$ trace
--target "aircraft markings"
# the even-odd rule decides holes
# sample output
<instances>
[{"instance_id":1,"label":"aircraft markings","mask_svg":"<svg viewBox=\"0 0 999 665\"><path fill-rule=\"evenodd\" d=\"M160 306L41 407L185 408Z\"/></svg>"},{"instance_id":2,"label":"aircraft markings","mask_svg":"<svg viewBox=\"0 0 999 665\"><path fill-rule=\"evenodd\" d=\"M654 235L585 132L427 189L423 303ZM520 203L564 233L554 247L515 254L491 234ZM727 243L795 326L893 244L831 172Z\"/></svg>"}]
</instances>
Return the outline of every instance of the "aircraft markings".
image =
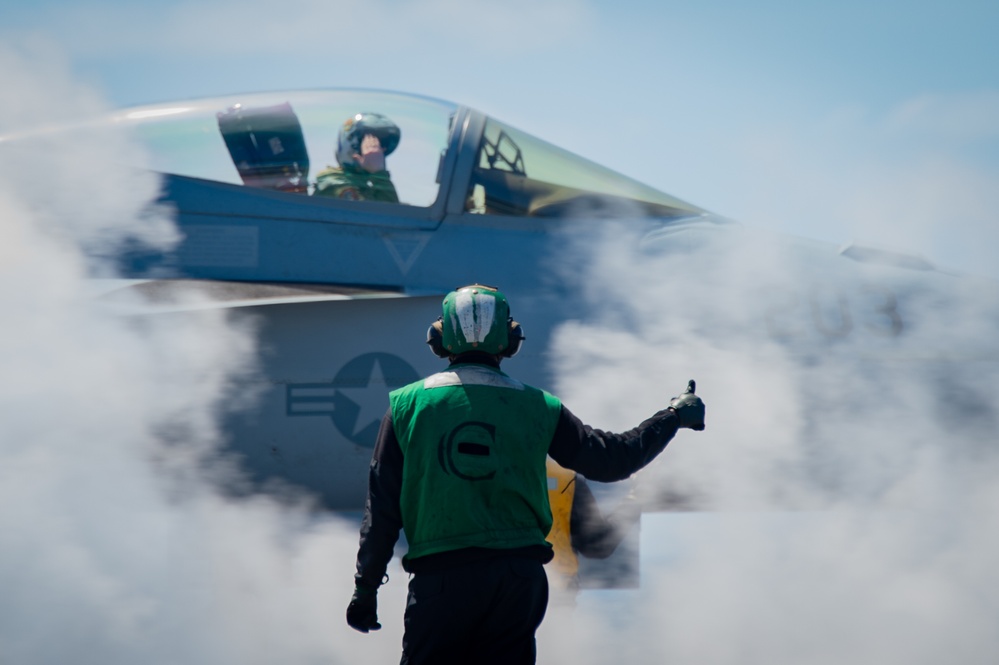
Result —
<instances>
[{"instance_id":1,"label":"aircraft markings","mask_svg":"<svg viewBox=\"0 0 999 665\"><path fill-rule=\"evenodd\" d=\"M344 364L331 382L314 382L290 383L286 385L286 415L290 417L307 416L328 416L337 430L343 437L359 446L370 448L374 446L381 419L388 407L388 391L420 379L419 375L409 363L397 355L381 352L369 352L356 357Z\"/></svg>"},{"instance_id":2,"label":"aircraft markings","mask_svg":"<svg viewBox=\"0 0 999 665\"><path fill-rule=\"evenodd\" d=\"M382 238L398 268L403 275L408 273L430 239L430 234L384 234Z\"/></svg>"}]
</instances>

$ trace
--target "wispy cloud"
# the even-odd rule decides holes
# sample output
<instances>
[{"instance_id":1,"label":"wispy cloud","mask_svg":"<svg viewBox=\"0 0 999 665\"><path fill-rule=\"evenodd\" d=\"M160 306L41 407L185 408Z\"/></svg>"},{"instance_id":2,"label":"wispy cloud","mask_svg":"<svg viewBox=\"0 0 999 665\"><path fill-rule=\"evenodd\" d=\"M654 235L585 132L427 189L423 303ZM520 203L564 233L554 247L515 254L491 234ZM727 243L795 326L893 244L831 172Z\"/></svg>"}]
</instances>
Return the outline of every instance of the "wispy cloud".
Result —
<instances>
[{"instance_id":1,"label":"wispy cloud","mask_svg":"<svg viewBox=\"0 0 999 665\"><path fill-rule=\"evenodd\" d=\"M981 91L946 94L926 94L906 101L896 107L889 115L886 123L889 130L905 135L927 135L932 138L956 141L999 141L999 90L981 90Z\"/></svg>"},{"instance_id":2,"label":"wispy cloud","mask_svg":"<svg viewBox=\"0 0 999 665\"><path fill-rule=\"evenodd\" d=\"M308 0L287 11L275 11L273 5L257 0L242 2L219 0L207 3L182 2L144 5L98 2L64 7L44 21L42 29L75 57L125 57L152 54L182 54L186 57L230 56L286 58L290 55L328 60L330 68L363 66L364 61L393 54L393 58L427 43L445 39L455 43L455 49L482 48L491 53L519 54L541 48L551 48L560 42L584 40L595 24L595 14L589 3L579 0L514 1L497 5L483 1L427 0L408 2L377 0L360 5L356 2Z\"/></svg>"},{"instance_id":3,"label":"wispy cloud","mask_svg":"<svg viewBox=\"0 0 999 665\"><path fill-rule=\"evenodd\" d=\"M857 241L920 255L951 269L999 277L994 260L985 249L999 240L996 211L999 207L999 167L989 155L994 154L996 92L962 96L917 97L881 114L857 106L833 110L820 120L805 119L744 131L736 143L726 145L724 159L719 155L718 178L707 205L748 223L841 244Z\"/></svg>"}]
</instances>

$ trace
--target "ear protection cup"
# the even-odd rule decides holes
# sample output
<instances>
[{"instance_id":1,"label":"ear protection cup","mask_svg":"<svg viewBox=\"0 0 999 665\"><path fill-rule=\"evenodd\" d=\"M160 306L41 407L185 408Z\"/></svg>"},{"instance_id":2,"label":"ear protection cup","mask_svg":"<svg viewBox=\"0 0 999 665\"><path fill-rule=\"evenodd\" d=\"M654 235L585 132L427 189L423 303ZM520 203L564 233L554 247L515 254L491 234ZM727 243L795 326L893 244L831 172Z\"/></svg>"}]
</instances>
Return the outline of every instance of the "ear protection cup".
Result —
<instances>
[{"instance_id":1,"label":"ear protection cup","mask_svg":"<svg viewBox=\"0 0 999 665\"><path fill-rule=\"evenodd\" d=\"M508 321L508 340L507 345L501 354L504 357L509 358L515 356L519 351L523 342L526 338L522 326L511 318Z\"/></svg>"},{"instance_id":2,"label":"ear protection cup","mask_svg":"<svg viewBox=\"0 0 999 665\"><path fill-rule=\"evenodd\" d=\"M428 327L426 342L435 356L442 358L448 358L451 354L443 345L443 318L439 317ZM522 326L511 318L508 321L508 342L500 356L508 358L515 356L521 348L523 342L526 338Z\"/></svg>"},{"instance_id":3,"label":"ear protection cup","mask_svg":"<svg viewBox=\"0 0 999 665\"><path fill-rule=\"evenodd\" d=\"M427 333L427 338L426 342L430 347L431 351L438 357L443 358L448 358L450 354L444 346L443 341L443 320L441 316L429 326Z\"/></svg>"}]
</instances>

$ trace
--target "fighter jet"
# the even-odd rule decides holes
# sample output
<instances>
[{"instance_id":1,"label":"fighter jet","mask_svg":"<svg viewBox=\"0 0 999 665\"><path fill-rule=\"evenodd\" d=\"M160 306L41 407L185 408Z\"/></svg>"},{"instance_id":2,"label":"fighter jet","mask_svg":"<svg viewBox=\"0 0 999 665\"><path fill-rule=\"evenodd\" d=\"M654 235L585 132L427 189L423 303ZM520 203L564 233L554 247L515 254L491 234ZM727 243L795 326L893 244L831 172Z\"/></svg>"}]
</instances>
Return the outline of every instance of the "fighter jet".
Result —
<instances>
[{"instance_id":1,"label":"fighter jet","mask_svg":"<svg viewBox=\"0 0 999 665\"><path fill-rule=\"evenodd\" d=\"M467 107L418 96L387 92L336 90L238 96L122 110L107 119L145 142L163 179L164 201L174 209L183 241L170 253L149 252L138 246L115 257L122 280L103 289L106 303L141 292L152 313L190 311L185 296L195 293L258 321L261 353L260 399L251 411L231 416L228 440L260 484L276 478L313 492L331 510L359 509L363 504L367 466L380 419L387 407L387 391L441 368L423 342L443 295L457 286L476 282L501 286L526 324L531 340L517 361L519 377L542 386L551 386L544 357L548 334L557 323L563 294L573 287L557 283L551 260L573 233L589 234L623 213L645 228L727 224L703 210L564 151ZM324 172L347 170L366 133L378 136L398 201L369 200L362 181L332 197L322 190Z\"/></svg>"},{"instance_id":2,"label":"fighter jet","mask_svg":"<svg viewBox=\"0 0 999 665\"><path fill-rule=\"evenodd\" d=\"M624 291L651 294L644 306L669 312L668 322L683 321L669 345L684 346L692 335L738 353L769 354L802 367L802 386L811 385L808 368L848 358L862 363L933 364L947 382L947 366L999 360L995 336L947 337L947 317L979 316L994 331L999 307L994 285L938 269L926 259L877 248L767 236L568 152L469 107L411 94L364 90L326 90L231 96L121 110L94 123L116 126L144 143L163 182L162 202L171 207L183 240L169 252L131 245L114 256L120 278L102 288L101 303L135 303L139 293L145 316L189 316L206 307L227 309L255 324L260 348L253 401L225 416L226 439L255 488L298 487L330 510L357 511L363 506L368 464L389 391L442 368L423 342L444 294L461 285L483 282L504 290L527 334L523 353L507 362L518 379L543 388L555 389L552 353L564 344L563 324L627 326L637 313L618 296ZM661 492L650 509L687 509L705 506L695 493ZM835 460L821 452L812 481L836 488ZM801 439L819 438L822 424L805 420ZM976 413L975 386L964 386L967 413ZM663 284L676 284L676 300L656 300ZM584 276L602 285L603 293L583 293ZM638 270L645 278L624 277L624 266ZM973 304L952 294L974 292ZM603 350L602 362L613 362L613 351ZM993 426L997 415L977 413ZM376 169L367 168L372 144Z\"/></svg>"}]
</instances>

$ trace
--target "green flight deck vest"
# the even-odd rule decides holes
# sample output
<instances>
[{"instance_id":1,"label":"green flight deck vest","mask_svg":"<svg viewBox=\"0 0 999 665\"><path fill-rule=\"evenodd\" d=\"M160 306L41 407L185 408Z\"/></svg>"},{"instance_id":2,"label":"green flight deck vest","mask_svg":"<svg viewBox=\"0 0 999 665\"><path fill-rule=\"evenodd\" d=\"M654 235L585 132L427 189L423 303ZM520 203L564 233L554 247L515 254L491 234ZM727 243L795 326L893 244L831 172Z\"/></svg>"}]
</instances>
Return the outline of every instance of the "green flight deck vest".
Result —
<instances>
[{"instance_id":1,"label":"green flight deck vest","mask_svg":"<svg viewBox=\"0 0 999 665\"><path fill-rule=\"evenodd\" d=\"M504 549L538 545L551 547L545 539L553 523L548 499L546 457L561 410L561 402L551 394L518 382L500 371L483 365L459 365L389 393L393 424L404 458L401 498L402 523L409 546L404 562L431 554L470 547Z\"/></svg>"}]
</instances>

